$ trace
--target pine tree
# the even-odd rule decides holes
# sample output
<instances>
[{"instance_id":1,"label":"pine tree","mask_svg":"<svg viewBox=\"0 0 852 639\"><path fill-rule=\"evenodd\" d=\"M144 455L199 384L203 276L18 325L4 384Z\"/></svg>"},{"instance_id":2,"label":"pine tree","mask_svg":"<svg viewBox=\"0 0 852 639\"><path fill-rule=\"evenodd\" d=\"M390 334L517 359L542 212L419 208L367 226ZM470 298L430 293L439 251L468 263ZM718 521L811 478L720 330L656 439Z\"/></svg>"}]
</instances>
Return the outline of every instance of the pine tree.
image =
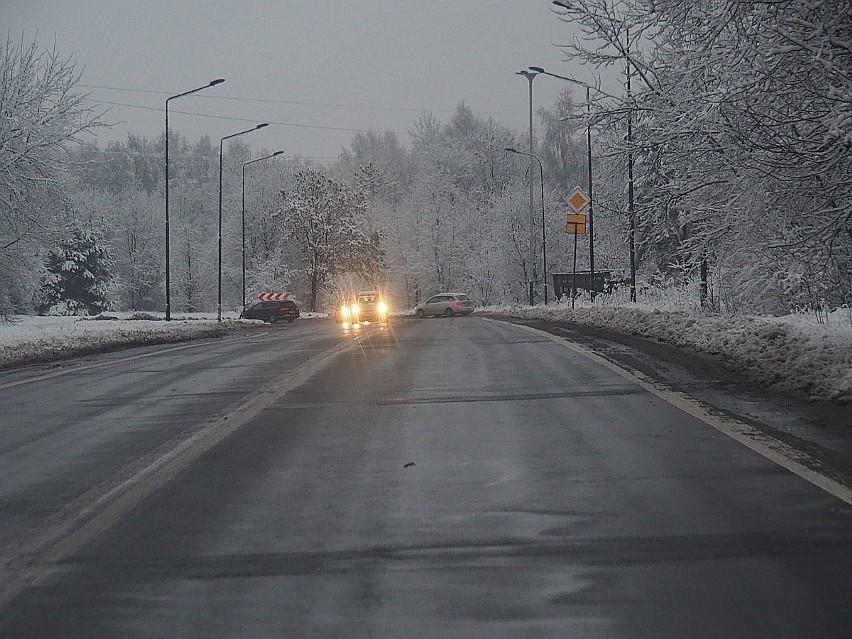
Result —
<instances>
[{"instance_id":1,"label":"pine tree","mask_svg":"<svg viewBox=\"0 0 852 639\"><path fill-rule=\"evenodd\" d=\"M67 228L66 236L46 255L46 271L42 278L40 289L35 302L36 310L41 314L64 315L99 314L108 307L107 293L112 281L113 258L111 249L104 244L102 235L93 229L84 227L78 223L72 223Z\"/></svg>"}]
</instances>

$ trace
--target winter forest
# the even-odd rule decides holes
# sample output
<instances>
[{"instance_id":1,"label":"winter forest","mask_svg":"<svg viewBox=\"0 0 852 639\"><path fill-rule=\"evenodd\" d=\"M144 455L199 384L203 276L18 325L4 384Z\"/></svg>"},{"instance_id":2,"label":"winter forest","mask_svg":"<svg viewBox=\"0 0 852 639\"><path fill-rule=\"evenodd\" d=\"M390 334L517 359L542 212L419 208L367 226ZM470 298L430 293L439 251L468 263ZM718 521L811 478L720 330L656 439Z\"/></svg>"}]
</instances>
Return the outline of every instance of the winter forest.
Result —
<instances>
[{"instance_id":1,"label":"winter forest","mask_svg":"<svg viewBox=\"0 0 852 639\"><path fill-rule=\"evenodd\" d=\"M555 4L561 20L579 26L583 35L563 44L566 65L551 71L568 76L581 65L620 81L583 86L568 81L557 104L536 110L532 148L542 167L507 149L529 150L529 132L506 128L461 102L447 122L425 112L412 120L410 145L389 132L358 133L331 165L259 150L238 139L225 144L222 159L222 308L233 312L242 306L243 259L249 301L261 291L290 291L308 310L329 311L343 291L365 287L383 288L401 310L440 290L466 291L479 305L527 303L527 280L536 281L536 302L542 301L545 274L572 272L574 236L565 234L566 195L589 182L587 154L591 147L595 268L612 274L615 295L638 296L648 287L680 287L693 296L695 307L718 313L785 313L795 309L834 308L852 303L852 3L848 0L581 0ZM156 140L134 135L99 148L95 135L106 120L77 87L80 71L72 55L9 36L0 53L0 315L37 313L92 314L105 310L161 311L165 306L165 132ZM207 137L191 140L170 129L169 187L171 307L181 312L216 310L218 289L219 144ZM589 269L589 236L579 236L576 268ZM535 240L534 261L529 260L530 221ZM535 216L529 213L530 179L533 183Z\"/></svg>"}]
</instances>

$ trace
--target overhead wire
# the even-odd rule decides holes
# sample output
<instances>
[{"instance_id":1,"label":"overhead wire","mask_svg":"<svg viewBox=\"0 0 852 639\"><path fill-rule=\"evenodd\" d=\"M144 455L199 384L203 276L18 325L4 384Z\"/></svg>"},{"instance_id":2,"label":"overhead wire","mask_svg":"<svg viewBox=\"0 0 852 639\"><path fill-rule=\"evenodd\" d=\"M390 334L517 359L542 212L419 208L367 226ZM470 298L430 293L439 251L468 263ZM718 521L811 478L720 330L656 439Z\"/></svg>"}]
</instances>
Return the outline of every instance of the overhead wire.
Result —
<instances>
[{"instance_id":1,"label":"overhead wire","mask_svg":"<svg viewBox=\"0 0 852 639\"><path fill-rule=\"evenodd\" d=\"M195 97L213 100L245 101L250 102L307 106L322 106L326 107L371 110L395 111L419 113L426 111L437 111L432 109L405 107L395 107L371 105L360 105L340 103L332 103L286 100L242 97L238 96L229 96L200 94ZM165 91L140 89L99 85L77 84L83 88L131 92L167 96L173 94ZM438 112L454 112L447 110L438 110Z\"/></svg>"},{"instance_id":2,"label":"overhead wire","mask_svg":"<svg viewBox=\"0 0 852 639\"><path fill-rule=\"evenodd\" d=\"M385 111L409 113L455 113L456 109L439 109L356 104L319 102L246 97L240 96L228 96L200 93L193 97L209 100L239 101L272 104L279 104L303 106ZM77 84L82 88L146 94L164 96L171 96L172 92L156 90L88 84ZM365 129L354 129L327 127L307 125L292 125L313 128L327 128L334 130L365 132ZM522 114L515 113L502 115L506 117L516 117ZM394 133L408 135L408 133L394 131ZM154 108L137 106L138 108ZM137 105L121 105L125 106L135 106ZM209 115L207 117L219 117ZM100 101L106 103L110 102Z\"/></svg>"},{"instance_id":3,"label":"overhead wire","mask_svg":"<svg viewBox=\"0 0 852 639\"><path fill-rule=\"evenodd\" d=\"M371 129L365 129L319 125L311 125L299 123L276 121L269 119L264 119L267 123L283 126L301 128L348 132L356 132L367 133ZM171 113L214 119L252 123L259 119L241 118L236 117L192 112L171 109ZM163 111L160 108L96 99L89 97L88 100L101 104L153 111ZM390 131L386 131L399 135L411 135L407 132Z\"/></svg>"},{"instance_id":4,"label":"overhead wire","mask_svg":"<svg viewBox=\"0 0 852 639\"><path fill-rule=\"evenodd\" d=\"M134 150L118 149L106 147L107 148L98 148L97 154L109 154L130 156L137 157L146 157L163 158L163 153L141 152ZM325 160L334 161L339 159L339 157L323 156L308 156L295 153L291 155L289 154L281 156L285 158L311 160ZM207 156L201 156L189 154L185 157L200 159L211 159Z\"/></svg>"}]
</instances>

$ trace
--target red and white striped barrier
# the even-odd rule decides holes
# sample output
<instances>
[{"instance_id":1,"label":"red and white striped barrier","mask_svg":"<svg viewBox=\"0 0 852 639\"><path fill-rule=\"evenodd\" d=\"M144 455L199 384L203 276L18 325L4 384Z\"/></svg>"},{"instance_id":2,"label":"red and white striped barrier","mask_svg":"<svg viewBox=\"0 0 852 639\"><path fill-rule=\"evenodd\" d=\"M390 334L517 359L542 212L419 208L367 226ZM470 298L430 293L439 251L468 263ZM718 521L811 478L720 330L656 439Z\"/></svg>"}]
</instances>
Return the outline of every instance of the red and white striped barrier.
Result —
<instances>
[{"instance_id":1,"label":"red and white striped barrier","mask_svg":"<svg viewBox=\"0 0 852 639\"><path fill-rule=\"evenodd\" d=\"M261 301L276 301L283 300L289 297L291 293L284 293L278 292L274 293L270 292L263 292L258 294L258 299Z\"/></svg>"}]
</instances>

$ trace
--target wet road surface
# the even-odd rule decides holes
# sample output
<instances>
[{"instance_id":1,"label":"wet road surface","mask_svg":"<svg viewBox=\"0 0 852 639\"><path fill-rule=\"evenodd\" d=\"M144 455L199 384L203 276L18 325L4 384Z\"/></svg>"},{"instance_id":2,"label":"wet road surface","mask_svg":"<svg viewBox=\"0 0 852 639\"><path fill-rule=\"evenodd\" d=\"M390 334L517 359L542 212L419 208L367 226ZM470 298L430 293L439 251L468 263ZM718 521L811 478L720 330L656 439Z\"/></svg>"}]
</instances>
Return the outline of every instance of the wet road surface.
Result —
<instances>
[{"instance_id":1,"label":"wet road surface","mask_svg":"<svg viewBox=\"0 0 852 639\"><path fill-rule=\"evenodd\" d=\"M82 446L91 461L65 474L69 494L51 498L52 483L21 467L3 474L29 497L16 516L12 491L0 495L16 529L4 535L7 559L21 530L46 526L26 506L45 502L42 517L57 509L84 486L73 478L93 471L103 483L145 452L156 466L147 473L127 473L133 486L99 508L90 523L39 545L31 542L30 571L12 562L19 584L0 608L0 637L753 637L846 637L852 620L852 506L770 460L648 388L541 333L513 325L472 317L401 322L343 334L335 324L295 325L286 342L279 331L218 345L221 356L183 361L183 351L170 351L168 370L185 370L186 396L207 393L184 405L156 390L139 390L117 406L95 408L72 377L62 382L76 426L98 441L110 441L104 431L116 430L114 445ZM62 478L73 458L49 441L68 442L66 428L45 426L40 438L19 433L1 461L29 446L47 476ZM83 372L93 389L116 382L118 369L161 371L164 361L158 356ZM20 431L38 428L32 413L19 409ZM307 371L300 375L282 366L295 357ZM256 393L248 375L253 359L259 359ZM202 440L180 439L190 421ZM100 454L109 469L95 473ZM115 410L125 422L105 420ZM167 443L186 442L178 453Z\"/></svg>"}]
</instances>

